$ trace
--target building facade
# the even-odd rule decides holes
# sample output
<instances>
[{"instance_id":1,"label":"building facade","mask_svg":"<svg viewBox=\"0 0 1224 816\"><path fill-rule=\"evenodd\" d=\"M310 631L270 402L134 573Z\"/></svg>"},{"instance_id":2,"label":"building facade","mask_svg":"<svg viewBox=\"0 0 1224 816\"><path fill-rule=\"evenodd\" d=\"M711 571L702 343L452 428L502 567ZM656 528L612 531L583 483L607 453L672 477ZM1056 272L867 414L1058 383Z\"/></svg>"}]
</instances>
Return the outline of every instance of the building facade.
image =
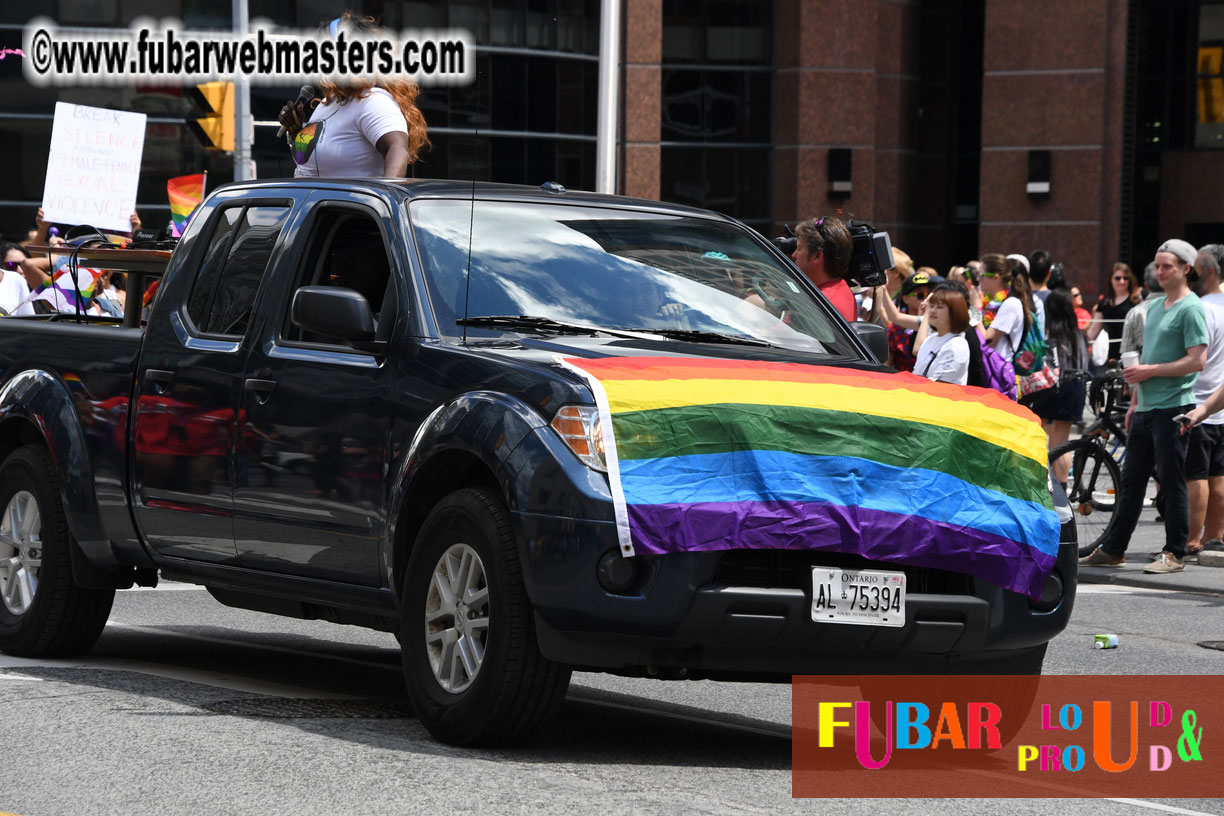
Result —
<instances>
[{"instance_id":1,"label":"building facade","mask_svg":"<svg viewBox=\"0 0 1224 816\"><path fill-rule=\"evenodd\" d=\"M621 0L624 26L618 187L625 194L702 206L728 213L770 236L803 217L841 212L883 228L920 263L941 269L987 252L1049 250L1088 292L1098 290L1115 259L1142 268L1161 239L1181 235L1193 243L1224 242L1224 1L1197 0ZM426 88L418 101L430 125L432 148L414 169L416 175L537 184L551 180L582 190L594 187L600 0L249 0L251 17L295 28L313 28L348 7L379 17L387 28L466 28L477 42L477 83L460 88ZM33 88L21 78L19 57L0 60L0 234L22 237L41 199L54 103L60 100L149 114L138 202L147 224L166 219L165 179L208 169L212 183L233 178L232 155L206 150L185 126L198 113L179 87ZM124 27L140 16L177 17L189 28L229 28L229 2L210 0L28 0L0 6L0 48L18 48L24 23L43 14L64 25ZM290 176L294 165L275 135L275 113L297 87L252 89L253 152L259 177Z\"/></svg>"}]
</instances>

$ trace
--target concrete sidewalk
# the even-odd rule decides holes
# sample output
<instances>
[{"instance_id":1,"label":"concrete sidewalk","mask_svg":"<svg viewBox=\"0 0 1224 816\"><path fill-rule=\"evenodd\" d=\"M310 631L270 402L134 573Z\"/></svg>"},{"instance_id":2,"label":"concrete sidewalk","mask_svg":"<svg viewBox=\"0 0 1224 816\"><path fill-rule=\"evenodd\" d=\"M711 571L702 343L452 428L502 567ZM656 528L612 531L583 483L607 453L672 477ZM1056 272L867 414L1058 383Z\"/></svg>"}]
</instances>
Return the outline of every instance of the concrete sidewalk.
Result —
<instances>
[{"instance_id":1,"label":"concrete sidewalk","mask_svg":"<svg viewBox=\"0 0 1224 816\"><path fill-rule=\"evenodd\" d=\"M1203 566L1188 561L1183 571L1164 575L1143 573L1143 568L1150 563L1149 553L1160 551L1164 544L1164 524L1155 520L1156 513L1154 508L1148 506L1144 510L1129 545L1126 555L1126 563L1121 567L1080 567L1079 578L1080 583L1110 584L1224 595L1224 567Z\"/></svg>"}]
</instances>

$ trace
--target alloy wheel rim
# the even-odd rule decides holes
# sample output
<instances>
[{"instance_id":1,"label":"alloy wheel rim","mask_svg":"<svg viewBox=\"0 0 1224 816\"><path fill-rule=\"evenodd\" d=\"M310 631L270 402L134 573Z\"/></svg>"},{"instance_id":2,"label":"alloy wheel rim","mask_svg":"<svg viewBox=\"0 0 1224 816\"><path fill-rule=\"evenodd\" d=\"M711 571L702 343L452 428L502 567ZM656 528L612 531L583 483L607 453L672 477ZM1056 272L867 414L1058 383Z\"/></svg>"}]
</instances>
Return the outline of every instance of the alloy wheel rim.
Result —
<instances>
[{"instance_id":1,"label":"alloy wheel rim","mask_svg":"<svg viewBox=\"0 0 1224 816\"><path fill-rule=\"evenodd\" d=\"M37 501L31 492L21 490L11 497L0 521L0 596L6 609L13 615L21 615L28 611L34 601L37 589L43 549L41 541L41 515Z\"/></svg>"},{"instance_id":2,"label":"alloy wheel rim","mask_svg":"<svg viewBox=\"0 0 1224 816\"><path fill-rule=\"evenodd\" d=\"M425 601L425 645L431 668L438 683L446 692L461 693L472 684L484 662L489 623L489 593L484 565L476 551L467 544L457 543L447 549L434 567Z\"/></svg>"}]
</instances>

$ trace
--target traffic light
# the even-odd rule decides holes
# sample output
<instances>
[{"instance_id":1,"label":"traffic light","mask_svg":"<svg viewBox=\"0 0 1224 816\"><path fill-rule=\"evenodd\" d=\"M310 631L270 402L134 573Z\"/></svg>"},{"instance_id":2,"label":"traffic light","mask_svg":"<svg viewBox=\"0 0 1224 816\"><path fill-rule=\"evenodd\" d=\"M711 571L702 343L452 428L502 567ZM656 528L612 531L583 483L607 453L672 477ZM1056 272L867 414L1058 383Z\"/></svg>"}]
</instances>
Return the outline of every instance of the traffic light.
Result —
<instances>
[{"instance_id":1,"label":"traffic light","mask_svg":"<svg viewBox=\"0 0 1224 816\"><path fill-rule=\"evenodd\" d=\"M207 115L187 122L188 127L207 148L214 150L233 151L235 147L235 115L234 111L235 97L234 83L217 81L197 85L187 91L189 96Z\"/></svg>"}]
</instances>

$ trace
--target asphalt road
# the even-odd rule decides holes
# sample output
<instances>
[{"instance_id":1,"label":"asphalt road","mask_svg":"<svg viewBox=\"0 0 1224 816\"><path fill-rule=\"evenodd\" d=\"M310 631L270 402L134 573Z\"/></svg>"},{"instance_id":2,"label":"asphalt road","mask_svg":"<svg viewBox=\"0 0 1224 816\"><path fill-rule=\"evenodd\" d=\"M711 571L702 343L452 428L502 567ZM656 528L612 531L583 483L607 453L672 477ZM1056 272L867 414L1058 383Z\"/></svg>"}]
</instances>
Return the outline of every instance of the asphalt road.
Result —
<instances>
[{"instance_id":1,"label":"asphalt road","mask_svg":"<svg viewBox=\"0 0 1224 816\"><path fill-rule=\"evenodd\" d=\"M396 645L391 636L327 623L298 621L227 609L196 588L167 584L158 589L120 592L108 630L88 657L65 662L0 659L0 810L27 816L63 814L196 814L581 813L596 809L609 813L881 813L882 802L867 800L791 800L790 692L788 686L634 680L591 674L576 675L560 721L523 748L510 751L468 751L435 744L412 717L402 692ZM1052 644L1046 667L1048 673L1224 673L1224 653L1199 648L1197 640L1224 639L1223 597L1108 586L1085 587L1069 630ZM1224 800L915 800L884 805L888 812L956 814L1224 813ZM1092 650L1091 634L1104 631L1121 634L1121 649Z\"/></svg>"}]
</instances>

